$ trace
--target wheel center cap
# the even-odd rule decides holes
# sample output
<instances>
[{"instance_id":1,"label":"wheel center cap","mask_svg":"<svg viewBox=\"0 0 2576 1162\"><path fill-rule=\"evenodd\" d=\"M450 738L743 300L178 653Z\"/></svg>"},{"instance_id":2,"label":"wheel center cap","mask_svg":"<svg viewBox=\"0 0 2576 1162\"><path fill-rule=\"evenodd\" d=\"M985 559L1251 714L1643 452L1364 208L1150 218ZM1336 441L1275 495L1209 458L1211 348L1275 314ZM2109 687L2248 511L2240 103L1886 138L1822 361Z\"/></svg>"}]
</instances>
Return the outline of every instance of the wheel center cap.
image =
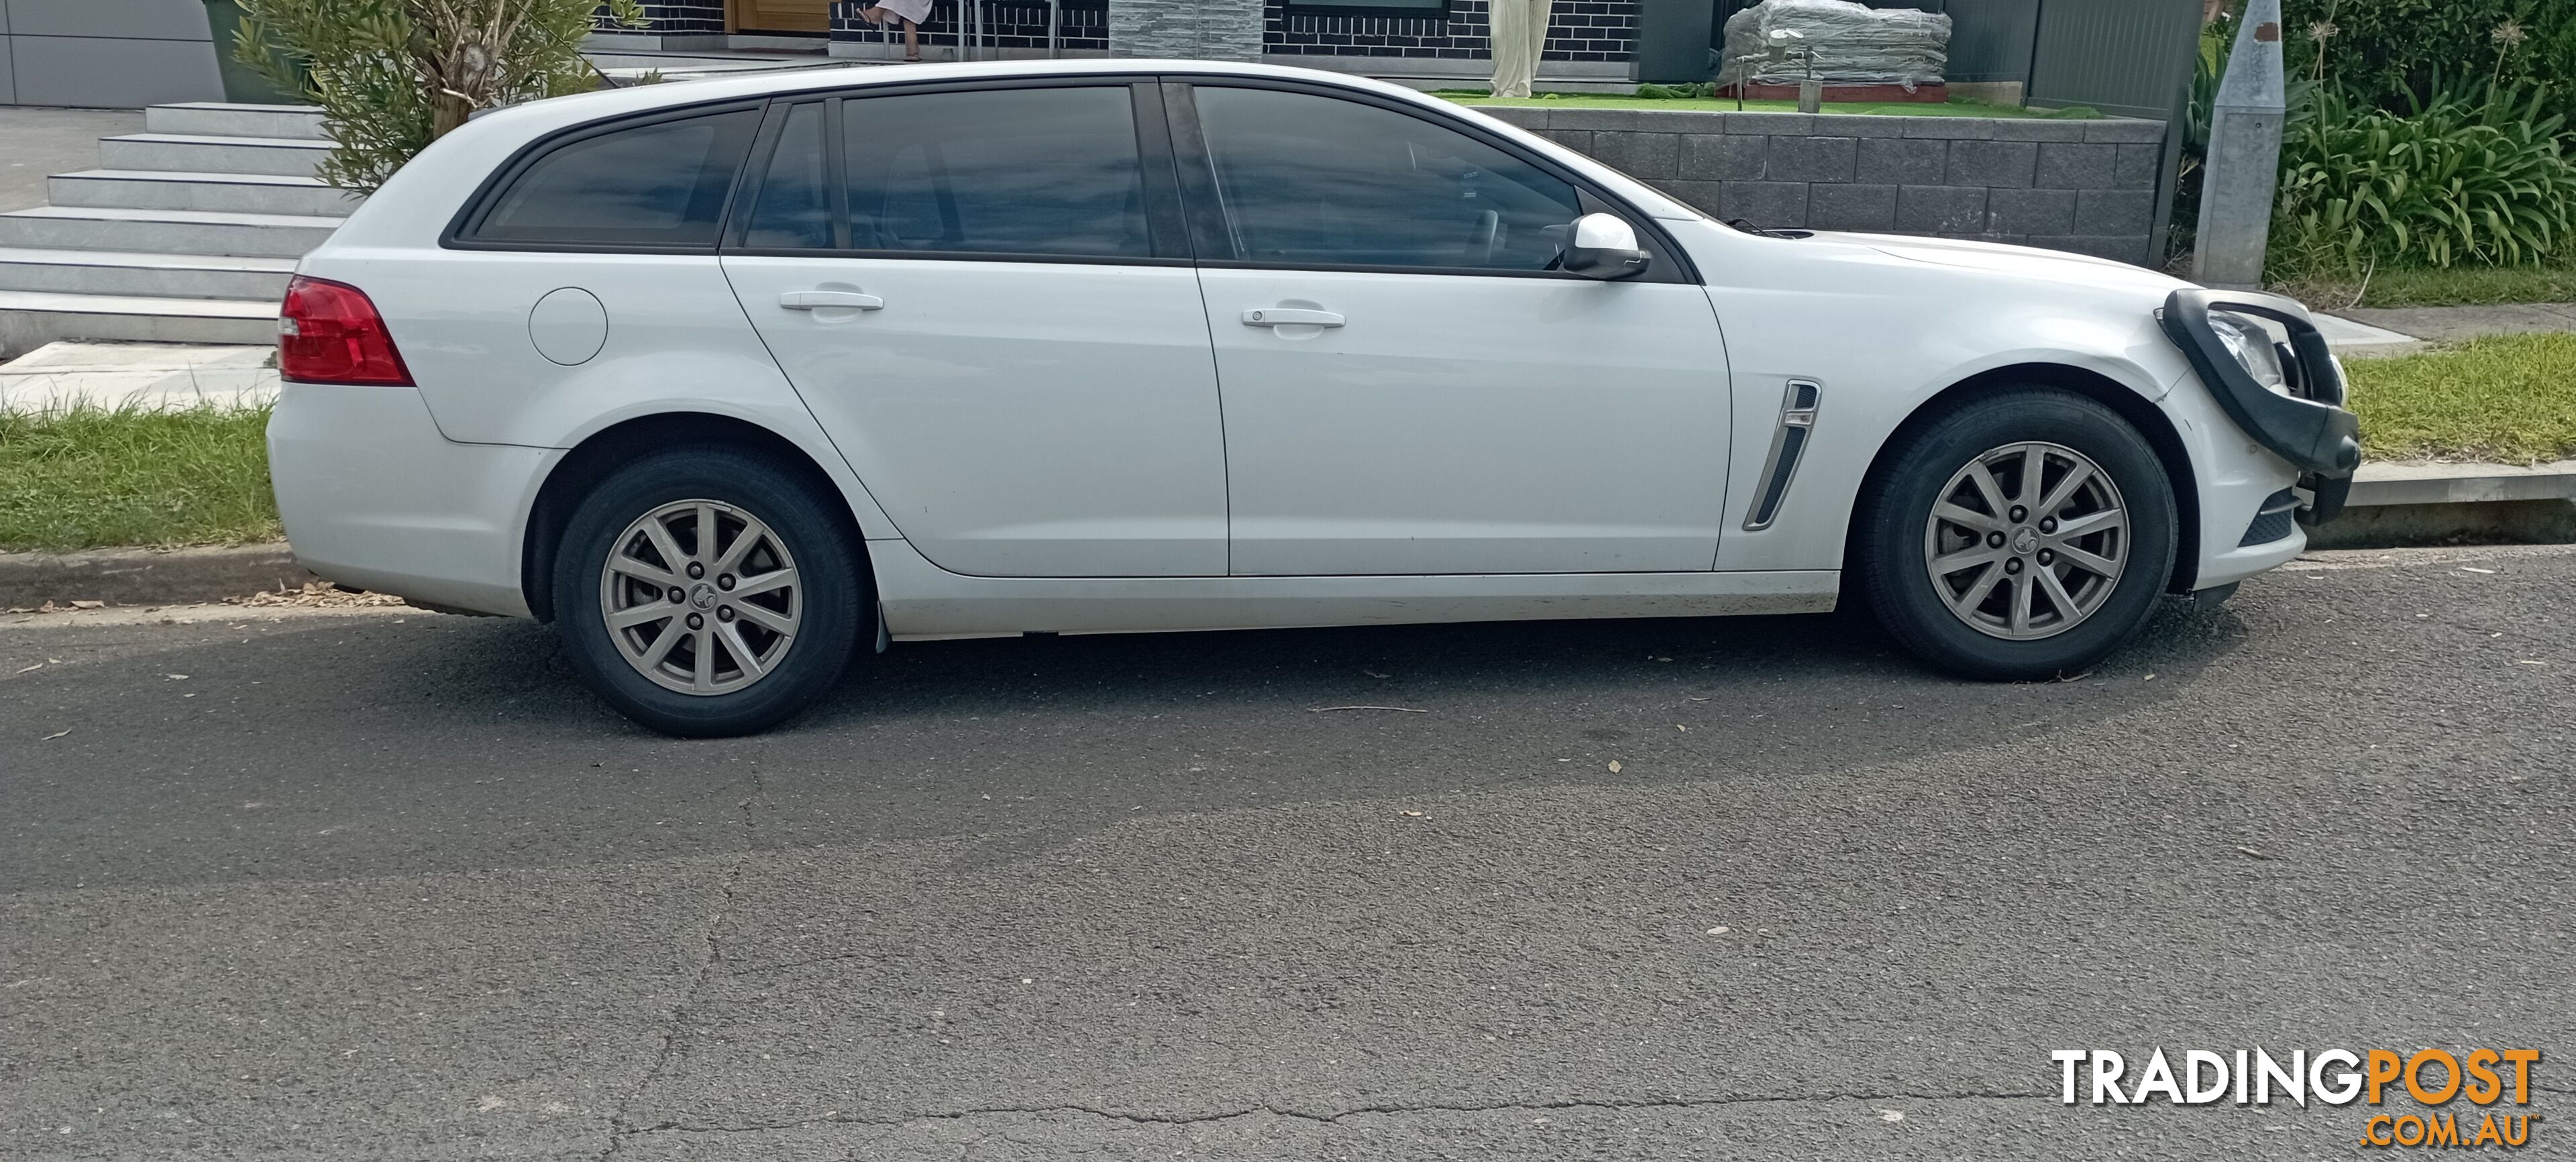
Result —
<instances>
[{"instance_id":1,"label":"wheel center cap","mask_svg":"<svg viewBox=\"0 0 2576 1162\"><path fill-rule=\"evenodd\" d=\"M2037 542L2037 535L2032 529L2025 527L2020 529L2015 533L2012 543L2013 550L2017 553L2030 553L2035 549Z\"/></svg>"},{"instance_id":2,"label":"wheel center cap","mask_svg":"<svg viewBox=\"0 0 2576 1162\"><path fill-rule=\"evenodd\" d=\"M689 593L689 602L692 607L699 610L711 609L717 603L717 591L713 585L700 581L691 586Z\"/></svg>"}]
</instances>

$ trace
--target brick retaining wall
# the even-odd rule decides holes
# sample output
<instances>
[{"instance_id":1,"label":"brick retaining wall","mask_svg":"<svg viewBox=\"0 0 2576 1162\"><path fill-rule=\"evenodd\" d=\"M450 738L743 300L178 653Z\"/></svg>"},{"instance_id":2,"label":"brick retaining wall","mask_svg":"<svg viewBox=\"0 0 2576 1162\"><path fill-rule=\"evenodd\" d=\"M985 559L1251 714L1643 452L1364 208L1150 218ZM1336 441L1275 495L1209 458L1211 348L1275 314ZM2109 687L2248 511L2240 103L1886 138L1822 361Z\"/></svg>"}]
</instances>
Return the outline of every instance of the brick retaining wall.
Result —
<instances>
[{"instance_id":1,"label":"brick retaining wall","mask_svg":"<svg viewBox=\"0 0 2576 1162\"><path fill-rule=\"evenodd\" d=\"M1742 218L1761 226L1908 233L2025 244L2156 266L2149 252L2162 166L2164 122L2132 119L2064 120L1489 107L1482 110L1594 157L1722 219Z\"/></svg>"}]
</instances>

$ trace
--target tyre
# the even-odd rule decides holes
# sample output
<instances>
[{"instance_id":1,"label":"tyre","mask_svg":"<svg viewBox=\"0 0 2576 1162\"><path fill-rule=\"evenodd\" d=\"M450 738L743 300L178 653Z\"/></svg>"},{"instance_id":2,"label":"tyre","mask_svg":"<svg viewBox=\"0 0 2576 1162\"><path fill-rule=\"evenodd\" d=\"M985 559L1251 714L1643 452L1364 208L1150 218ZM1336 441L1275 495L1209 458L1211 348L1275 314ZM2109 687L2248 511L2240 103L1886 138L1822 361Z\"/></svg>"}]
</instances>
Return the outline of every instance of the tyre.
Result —
<instances>
[{"instance_id":1,"label":"tyre","mask_svg":"<svg viewBox=\"0 0 2576 1162\"><path fill-rule=\"evenodd\" d=\"M688 447L654 452L612 472L583 499L567 523L552 580L557 624L577 670L599 695L637 723L674 736L705 737L753 733L787 719L833 687L873 622L874 596L845 513L816 487L754 454L726 447Z\"/></svg>"},{"instance_id":2,"label":"tyre","mask_svg":"<svg viewBox=\"0 0 2576 1162\"><path fill-rule=\"evenodd\" d=\"M1923 660L1957 674L1990 680L2037 680L2085 670L2133 638L2151 616L2172 572L2178 525L2171 481L2158 457L2138 431L2102 403L2061 391L2022 387L1974 399L1905 435L1864 496L1855 530L1855 566L1873 612L1888 632Z\"/></svg>"}]
</instances>

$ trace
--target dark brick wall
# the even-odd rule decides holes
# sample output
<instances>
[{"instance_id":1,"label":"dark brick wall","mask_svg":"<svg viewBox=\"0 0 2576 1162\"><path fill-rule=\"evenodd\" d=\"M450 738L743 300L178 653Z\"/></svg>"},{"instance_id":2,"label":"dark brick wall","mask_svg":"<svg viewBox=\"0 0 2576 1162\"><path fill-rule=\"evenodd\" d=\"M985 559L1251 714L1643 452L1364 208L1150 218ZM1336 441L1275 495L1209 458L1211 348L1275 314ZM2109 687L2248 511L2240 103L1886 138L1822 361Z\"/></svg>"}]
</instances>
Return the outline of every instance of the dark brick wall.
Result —
<instances>
[{"instance_id":1,"label":"dark brick wall","mask_svg":"<svg viewBox=\"0 0 2576 1162\"><path fill-rule=\"evenodd\" d=\"M614 22L602 7L595 26L601 31L611 33L635 33L661 35L696 35L725 33L723 0L647 0L641 5L648 20L644 28L631 28Z\"/></svg>"},{"instance_id":2,"label":"dark brick wall","mask_svg":"<svg viewBox=\"0 0 2576 1162\"><path fill-rule=\"evenodd\" d=\"M1274 56L1335 55L1452 59L1483 58L1490 52L1487 0L1452 0L1446 18L1319 13L1290 14L1280 0L1265 0L1265 52ZM1626 61L1634 53L1638 0L1556 0L1548 32L1543 59L1566 61Z\"/></svg>"},{"instance_id":3,"label":"dark brick wall","mask_svg":"<svg viewBox=\"0 0 2576 1162\"><path fill-rule=\"evenodd\" d=\"M1339 55L1442 59L1482 58L1490 54L1486 0L1452 0L1446 17L1375 16L1341 13L1288 14L1280 0L1205 0L1210 3L1263 3L1265 54L1278 56ZM1634 53L1639 0L1556 0L1544 52L1546 61L1626 62ZM626 30L610 23L603 10L599 27L606 32L630 31L665 35L722 34L725 30L722 0L646 0L647 28ZM1043 49L1047 43L1047 6L1041 2L991 4L987 9L987 43L1015 49ZM1062 43L1067 50L1107 50L1107 0L1065 0L1062 16ZM857 0L839 0L833 6L831 40L861 43L900 42L900 29L880 30L856 18ZM959 2L943 0L920 30L924 44L957 45Z\"/></svg>"}]
</instances>

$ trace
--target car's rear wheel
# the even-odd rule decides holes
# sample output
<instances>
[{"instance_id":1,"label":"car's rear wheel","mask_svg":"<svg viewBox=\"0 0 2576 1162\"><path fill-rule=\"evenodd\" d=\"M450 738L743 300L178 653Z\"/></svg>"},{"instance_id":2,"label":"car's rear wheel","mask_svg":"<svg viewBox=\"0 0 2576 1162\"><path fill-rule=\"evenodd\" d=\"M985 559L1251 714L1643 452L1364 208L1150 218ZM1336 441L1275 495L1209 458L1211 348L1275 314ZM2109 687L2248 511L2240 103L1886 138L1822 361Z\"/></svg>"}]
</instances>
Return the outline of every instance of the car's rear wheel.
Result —
<instances>
[{"instance_id":1,"label":"car's rear wheel","mask_svg":"<svg viewBox=\"0 0 2576 1162\"><path fill-rule=\"evenodd\" d=\"M604 699L644 726L679 736L721 736L761 730L803 709L837 682L868 624L868 582L834 503L802 479L738 449L712 447L663 450L620 468L594 486L567 523L553 582L557 623L579 672Z\"/></svg>"},{"instance_id":2,"label":"car's rear wheel","mask_svg":"<svg viewBox=\"0 0 2576 1162\"><path fill-rule=\"evenodd\" d=\"M2104 405L2076 394L2044 389L2015 389L1976 398L1906 435L1866 494L1857 527L1856 565L1871 607L1891 634L1926 661L1957 673L1986 679L2031 680L2082 671L2133 638L2152 615L2172 568L2178 525L2170 480L2154 450L2130 424Z\"/></svg>"}]
</instances>

